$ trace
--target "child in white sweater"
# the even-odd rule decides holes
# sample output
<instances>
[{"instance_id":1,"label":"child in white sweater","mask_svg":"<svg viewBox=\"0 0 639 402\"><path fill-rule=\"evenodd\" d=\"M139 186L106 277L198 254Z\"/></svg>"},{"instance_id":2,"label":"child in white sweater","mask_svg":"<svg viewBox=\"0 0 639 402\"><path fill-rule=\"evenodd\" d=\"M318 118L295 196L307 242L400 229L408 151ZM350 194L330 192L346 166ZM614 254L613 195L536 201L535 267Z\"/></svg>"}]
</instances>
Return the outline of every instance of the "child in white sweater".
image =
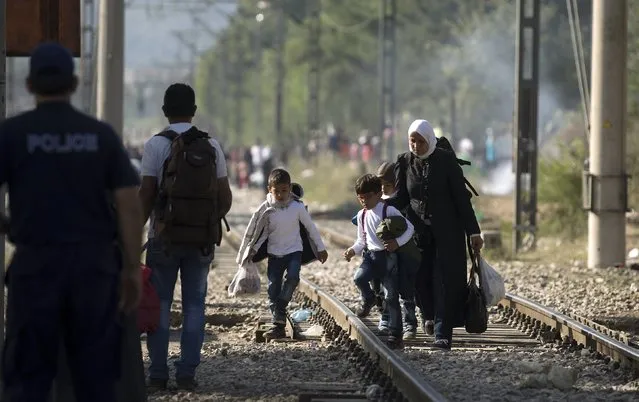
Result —
<instances>
[{"instance_id":1,"label":"child in white sweater","mask_svg":"<svg viewBox=\"0 0 639 402\"><path fill-rule=\"evenodd\" d=\"M249 254L251 258L259 250L264 241L268 240L267 246L268 260L267 268L269 305L273 318L273 327L263 335L270 339L285 337L286 309L299 282L302 260L303 242L300 233L300 222L306 230L309 238L317 252L317 258L322 264L327 260L328 254L319 232L304 205L291 191L291 176L285 169L275 169L269 174L267 201L269 212L262 218L267 220L264 225L264 229L252 246ZM282 278L286 272L286 279Z\"/></svg>"}]
</instances>

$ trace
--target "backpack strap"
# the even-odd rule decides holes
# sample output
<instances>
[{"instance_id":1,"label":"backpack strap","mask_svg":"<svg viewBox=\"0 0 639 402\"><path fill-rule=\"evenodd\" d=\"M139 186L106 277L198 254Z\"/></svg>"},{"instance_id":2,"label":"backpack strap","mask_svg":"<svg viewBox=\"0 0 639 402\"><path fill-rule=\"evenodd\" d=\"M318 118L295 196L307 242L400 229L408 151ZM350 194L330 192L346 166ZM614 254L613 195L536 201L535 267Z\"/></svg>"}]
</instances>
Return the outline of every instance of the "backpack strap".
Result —
<instances>
[{"instance_id":1,"label":"backpack strap","mask_svg":"<svg viewBox=\"0 0 639 402\"><path fill-rule=\"evenodd\" d=\"M366 208L364 208L362 212L361 222L362 232L365 247L364 248L365 251L367 248L366 242L367 242L366 236L365 219L366 212Z\"/></svg>"},{"instance_id":2,"label":"backpack strap","mask_svg":"<svg viewBox=\"0 0 639 402\"><path fill-rule=\"evenodd\" d=\"M179 134L176 132L172 130L166 130L164 131L159 133L154 136L158 136L166 138L170 140L170 141L174 141L175 139L179 137Z\"/></svg>"},{"instance_id":3,"label":"backpack strap","mask_svg":"<svg viewBox=\"0 0 639 402\"><path fill-rule=\"evenodd\" d=\"M464 177L465 184L468 186L471 191L475 196L479 197L479 195L475 188L474 188L468 180Z\"/></svg>"}]
</instances>

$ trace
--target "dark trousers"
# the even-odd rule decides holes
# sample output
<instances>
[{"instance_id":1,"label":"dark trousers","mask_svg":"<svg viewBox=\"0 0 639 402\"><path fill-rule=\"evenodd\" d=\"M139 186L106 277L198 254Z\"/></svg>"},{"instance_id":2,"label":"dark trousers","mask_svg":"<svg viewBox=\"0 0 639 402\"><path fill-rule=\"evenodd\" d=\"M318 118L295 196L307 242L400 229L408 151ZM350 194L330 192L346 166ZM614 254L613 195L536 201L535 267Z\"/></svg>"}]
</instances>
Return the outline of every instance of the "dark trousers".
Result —
<instances>
[{"instance_id":1,"label":"dark trousers","mask_svg":"<svg viewBox=\"0 0 639 402\"><path fill-rule=\"evenodd\" d=\"M280 257L269 255L268 260L267 268L268 286L267 291L269 299L269 305L273 318L273 324L285 325L286 321L286 309L300 280L300 276L302 252L294 252ZM284 274L286 274L286 278L284 280Z\"/></svg>"},{"instance_id":2,"label":"dark trousers","mask_svg":"<svg viewBox=\"0 0 639 402\"><path fill-rule=\"evenodd\" d=\"M382 289L382 282L381 278L374 278L371 282L372 289L376 297L380 297L383 298L384 296L384 292Z\"/></svg>"},{"instance_id":3,"label":"dark trousers","mask_svg":"<svg viewBox=\"0 0 639 402\"><path fill-rule=\"evenodd\" d=\"M417 274L415 291L417 304L420 308L422 320L434 320L435 328L435 339L443 339L452 340L452 335L453 329L450 320L447 316L446 295L446 291L444 283L445 268L442 264L438 263L436 239L431 235L427 236L428 240L420 242L419 246L421 250L422 260Z\"/></svg>"},{"instance_id":4,"label":"dark trousers","mask_svg":"<svg viewBox=\"0 0 639 402\"><path fill-rule=\"evenodd\" d=\"M364 305L371 305L374 301L376 296L369 283L374 279L379 279L384 288L384 309L391 335L401 337L403 331L402 320L402 315L399 302L400 292L400 279L396 254L383 251L368 251L367 249L364 253L362 262L354 278L356 286L360 289Z\"/></svg>"},{"instance_id":5,"label":"dark trousers","mask_svg":"<svg viewBox=\"0 0 639 402\"><path fill-rule=\"evenodd\" d=\"M420 266L420 260L415 260L407 253L396 252L397 275L398 279L397 283L404 329L407 330L415 330L417 326L417 321L415 312L416 308L415 293L416 274ZM381 319L382 325L387 326L390 319L390 315L388 310L385 306Z\"/></svg>"},{"instance_id":6,"label":"dark trousers","mask_svg":"<svg viewBox=\"0 0 639 402\"><path fill-rule=\"evenodd\" d=\"M77 402L114 402L116 397L115 384L120 374L120 350L122 325L117 307L120 269L119 252L112 244L96 245L45 247L18 247L9 268L7 278L8 293L6 335L3 357L4 401L47 401L58 366L59 347L62 342L67 350L67 359Z\"/></svg>"}]
</instances>

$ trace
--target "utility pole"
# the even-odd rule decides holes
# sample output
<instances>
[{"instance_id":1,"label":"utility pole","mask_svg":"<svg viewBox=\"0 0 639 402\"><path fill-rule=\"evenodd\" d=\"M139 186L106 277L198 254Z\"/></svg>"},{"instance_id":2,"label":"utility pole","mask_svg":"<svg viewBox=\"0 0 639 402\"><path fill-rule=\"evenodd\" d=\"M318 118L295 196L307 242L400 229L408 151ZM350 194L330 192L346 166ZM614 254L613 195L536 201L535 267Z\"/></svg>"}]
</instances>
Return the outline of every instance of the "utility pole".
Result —
<instances>
[{"instance_id":1,"label":"utility pole","mask_svg":"<svg viewBox=\"0 0 639 402\"><path fill-rule=\"evenodd\" d=\"M111 125L116 132L121 136L123 131L124 71L124 0L100 0L99 5L99 20L97 66L97 98L96 107L97 117ZM124 402L146 400L145 376L136 314L132 314L124 317L121 344L121 378L117 386L118 402ZM59 389L57 401L71 402L75 399L69 391L69 387ZM64 381L64 377L61 373L61 384L71 384L69 380Z\"/></svg>"},{"instance_id":2,"label":"utility pole","mask_svg":"<svg viewBox=\"0 0 639 402\"><path fill-rule=\"evenodd\" d=\"M244 117L243 113L244 71L244 61L242 45L242 35L241 27L235 27L234 38L234 54L235 52L233 77L234 85L234 98L235 120L234 129L235 127L235 135L238 141L240 141L243 133L243 123Z\"/></svg>"},{"instance_id":3,"label":"utility pole","mask_svg":"<svg viewBox=\"0 0 639 402\"><path fill-rule=\"evenodd\" d=\"M513 253L517 253L523 246L524 233L528 235L526 246L531 249L535 247L537 207L537 129L538 107L539 77L539 44L540 0L517 0L516 67L515 95L516 99L515 108L514 136L516 141L513 167L514 166L516 183L514 196L515 212L515 218L513 234Z\"/></svg>"},{"instance_id":4,"label":"utility pole","mask_svg":"<svg viewBox=\"0 0 639 402\"><path fill-rule=\"evenodd\" d=\"M308 77L308 133L312 136L320 130L320 86L321 72L322 52L320 43L321 33L321 21L320 17L321 9L321 0L308 0L310 11L308 24L309 28L309 57L308 68L309 66Z\"/></svg>"},{"instance_id":5,"label":"utility pole","mask_svg":"<svg viewBox=\"0 0 639 402\"><path fill-rule=\"evenodd\" d=\"M262 51L262 40L261 36L262 30L261 26L264 19L264 16L261 12L256 15L256 22L254 34L254 68L256 79L256 89L254 94L255 124L256 129L261 129L262 125Z\"/></svg>"},{"instance_id":6,"label":"utility pole","mask_svg":"<svg viewBox=\"0 0 639 402\"><path fill-rule=\"evenodd\" d=\"M96 63L95 56L96 45L95 40L95 0L83 0L81 11L82 36L81 41L82 50L80 72L81 80L80 95L84 112L91 115L95 110L95 99L94 95L95 81L95 69L94 67Z\"/></svg>"},{"instance_id":7,"label":"utility pole","mask_svg":"<svg viewBox=\"0 0 639 402\"><path fill-rule=\"evenodd\" d=\"M279 0L277 3L277 18L276 51L276 70L277 74L276 79L275 129L276 144L281 146L283 133L283 122L284 82L285 78L284 57L286 37L286 20L283 0Z\"/></svg>"},{"instance_id":8,"label":"utility pole","mask_svg":"<svg viewBox=\"0 0 639 402\"><path fill-rule=\"evenodd\" d=\"M457 106L456 101L457 85L454 77L449 78L450 103L450 143L454 146L455 142L458 138L457 127Z\"/></svg>"},{"instance_id":9,"label":"utility pole","mask_svg":"<svg viewBox=\"0 0 639 402\"><path fill-rule=\"evenodd\" d=\"M98 118L109 123L118 134L122 136L123 126L124 52L124 0L101 0L99 4L99 20L97 66L97 92L96 113Z\"/></svg>"},{"instance_id":10,"label":"utility pole","mask_svg":"<svg viewBox=\"0 0 639 402\"><path fill-rule=\"evenodd\" d=\"M0 122L4 121L6 117L6 63L7 59L6 44L6 0L0 0L0 56L3 60L0 64ZM5 276L6 268L5 264L6 254L6 239L4 234L0 233L0 262L2 269L0 273L0 286L2 290L2 297L0 300L0 342L4 345L5 335ZM6 184L0 187L0 214L6 217ZM0 377L0 385L2 385L1 379Z\"/></svg>"},{"instance_id":11,"label":"utility pole","mask_svg":"<svg viewBox=\"0 0 639 402\"><path fill-rule=\"evenodd\" d=\"M222 102L220 102L220 112L221 130L227 138L230 138L228 132L229 128L228 113L228 107L229 91L228 78L230 75L230 65L228 51L228 44L225 39L221 39L221 47L219 56L221 65L222 68L218 70L219 74L218 81L221 87L222 98Z\"/></svg>"},{"instance_id":12,"label":"utility pole","mask_svg":"<svg viewBox=\"0 0 639 402\"><path fill-rule=\"evenodd\" d=\"M391 133L386 140L386 159L390 160L394 159L394 150L396 102L396 31L397 0L380 0L380 13L379 36L380 58L379 64L380 86L380 109L379 114L380 118L379 127L380 134L384 133L387 126L391 128Z\"/></svg>"},{"instance_id":13,"label":"utility pole","mask_svg":"<svg viewBox=\"0 0 639 402\"><path fill-rule=\"evenodd\" d=\"M601 268L625 264L625 215L627 208L627 178L625 157L626 128L627 22L627 0L593 0L592 52L591 78L592 82L590 155L589 166L590 171L586 176L586 184L589 214L588 223L588 266L592 268Z\"/></svg>"}]
</instances>

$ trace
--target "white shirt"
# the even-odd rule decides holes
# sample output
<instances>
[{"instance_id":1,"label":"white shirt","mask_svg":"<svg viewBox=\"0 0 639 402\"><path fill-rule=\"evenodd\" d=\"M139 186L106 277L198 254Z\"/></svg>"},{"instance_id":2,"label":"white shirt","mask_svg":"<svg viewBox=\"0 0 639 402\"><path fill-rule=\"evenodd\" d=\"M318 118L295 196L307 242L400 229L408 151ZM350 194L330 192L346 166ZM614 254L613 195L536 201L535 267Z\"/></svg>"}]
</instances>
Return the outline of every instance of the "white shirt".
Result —
<instances>
[{"instance_id":1,"label":"white shirt","mask_svg":"<svg viewBox=\"0 0 639 402\"><path fill-rule=\"evenodd\" d=\"M392 194L388 195L383 194L381 198L383 199L381 200L385 200L390 198L397 194L397 191L393 192Z\"/></svg>"},{"instance_id":2,"label":"white shirt","mask_svg":"<svg viewBox=\"0 0 639 402\"><path fill-rule=\"evenodd\" d=\"M317 247L317 251L322 251L326 249L318 230L311 218L303 203L294 201L284 208L277 208L267 216L268 221L265 230L266 235L262 235L255 244L253 248L258 251L264 241L268 238L267 253L277 256L283 256L294 252L303 251L303 245L300 233L300 221L307 231L311 240Z\"/></svg>"},{"instance_id":3,"label":"white shirt","mask_svg":"<svg viewBox=\"0 0 639 402\"><path fill-rule=\"evenodd\" d=\"M360 210L357 215L358 229L358 234L357 239L351 247L354 251L356 255L360 255L366 247L369 251L379 251L384 250L384 243L376 236L376 229L382 220L384 203L380 202L371 210L366 210L362 228L362 215L364 210ZM407 227L406 231L396 239L397 242L400 247L407 243L412 237L414 233L414 228L410 221L406 218ZM388 205L386 213L387 217L394 216L404 216L395 208ZM365 232L365 241L364 239Z\"/></svg>"},{"instance_id":4,"label":"white shirt","mask_svg":"<svg viewBox=\"0 0 639 402\"><path fill-rule=\"evenodd\" d=\"M170 147L171 141L167 138L159 136L152 136L145 144L141 164L141 176L155 177L158 182L162 176L164 163L170 154ZM210 142L216 151L217 175L218 178L227 177L227 167L225 157L220 145L216 140L211 138ZM182 134L194 126L190 123L183 122L181 123L175 123L168 126L166 130L172 130L178 134ZM154 237L154 218L152 213L148 237L150 239Z\"/></svg>"}]
</instances>

